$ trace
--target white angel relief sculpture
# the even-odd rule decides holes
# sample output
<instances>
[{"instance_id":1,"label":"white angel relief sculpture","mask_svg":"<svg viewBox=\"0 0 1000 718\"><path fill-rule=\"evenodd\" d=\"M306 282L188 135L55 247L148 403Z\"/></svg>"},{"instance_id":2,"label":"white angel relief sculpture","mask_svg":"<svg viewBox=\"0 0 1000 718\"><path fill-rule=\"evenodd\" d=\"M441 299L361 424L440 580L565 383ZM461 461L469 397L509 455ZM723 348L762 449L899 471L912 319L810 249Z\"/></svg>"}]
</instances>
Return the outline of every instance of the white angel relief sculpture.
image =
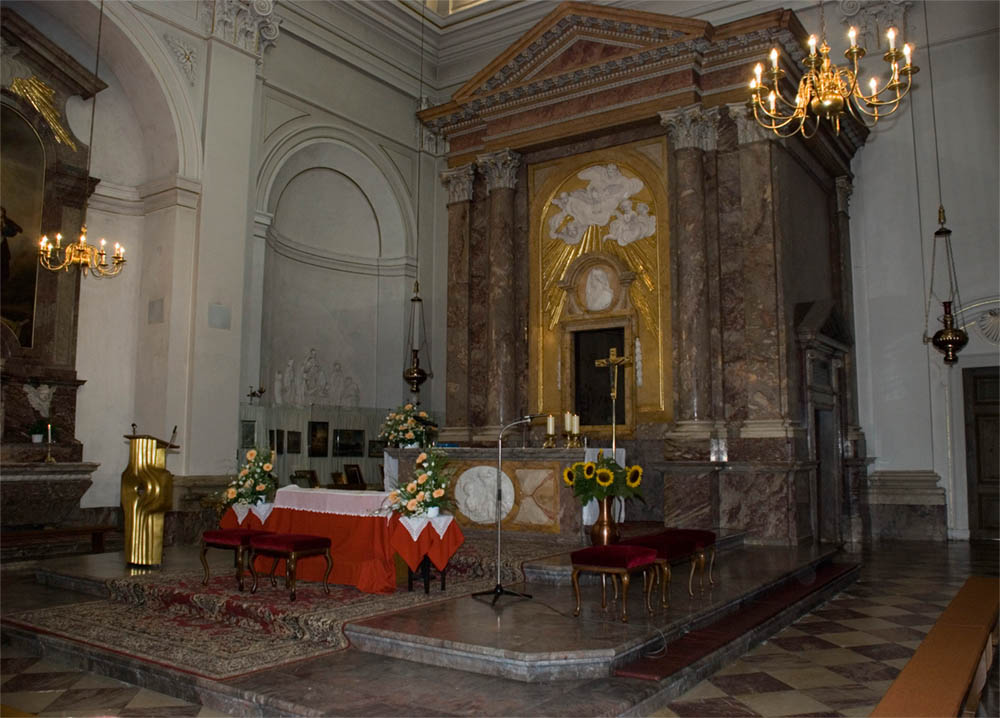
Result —
<instances>
[{"instance_id":1,"label":"white angel relief sculpture","mask_svg":"<svg viewBox=\"0 0 1000 718\"><path fill-rule=\"evenodd\" d=\"M608 235L622 246L655 233L655 217L648 214L648 205L640 202L638 213L632 210L632 203L629 198L643 190L645 184L640 179L623 175L619 167L614 164L587 167L578 173L576 177L588 181L587 187L560 194L551 200L560 210L549 219L549 236L572 245L578 244L589 226L605 227L611 223L612 229Z\"/></svg>"}]
</instances>

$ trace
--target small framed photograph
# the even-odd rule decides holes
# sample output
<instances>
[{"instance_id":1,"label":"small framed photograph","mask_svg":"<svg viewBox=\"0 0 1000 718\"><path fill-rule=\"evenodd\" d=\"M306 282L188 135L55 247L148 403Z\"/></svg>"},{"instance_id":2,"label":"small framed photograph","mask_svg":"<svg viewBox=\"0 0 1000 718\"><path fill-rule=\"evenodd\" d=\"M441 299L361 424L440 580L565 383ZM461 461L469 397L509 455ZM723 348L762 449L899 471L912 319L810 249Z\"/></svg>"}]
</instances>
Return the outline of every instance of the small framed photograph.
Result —
<instances>
[{"instance_id":1,"label":"small framed photograph","mask_svg":"<svg viewBox=\"0 0 1000 718\"><path fill-rule=\"evenodd\" d=\"M268 447L271 451L275 451L276 445L275 431L276 430L272 429L268 431Z\"/></svg>"},{"instance_id":2,"label":"small framed photograph","mask_svg":"<svg viewBox=\"0 0 1000 718\"><path fill-rule=\"evenodd\" d=\"M255 420L242 420L240 423L241 437L240 444L241 448L246 449L254 448L256 441L255 424Z\"/></svg>"},{"instance_id":3,"label":"small framed photograph","mask_svg":"<svg viewBox=\"0 0 1000 718\"><path fill-rule=\"evenodd\" d=\"M275 450L277 455L283 455L285 452L285 431L280 429L275 431L276 438L276 442Z\"/></svg>"},{"instance_id":4,"label":"small framed photograph","mask_svg":"<svg viewBox=\"0 0 1000 718\"><path fill-rule=\"evenodd\" d=\"M364 430L345 429L338 429L334 431L332 445L332 456L353 457L357 457L364 456L365 442L365 434Z\"/></svg>"},{"instance_id":5,"label":"small framed photograph","mask_svg":"<svg viewBox=\"0 0 1000 718\"><path fill-rule=\"evenodd\" d=\"M364 486L365 484L359 464L344 464L344 471L346 478L347 485Z\"/></svg>"},{"instance_id":6,"label":"small framed photograph","mask_svg":"<svg viewBox=\"0 0 1000 718\"><path fill-rule=\"evenodd\" d=\"M287 433L287 443L286 448L288 454L301 454L301 431L293 431L289 430Z\"/></svg>"},{"instance_id":7,"label":"small framed photograph","mask_svg":"<svg viewBox=\"0 0 1000 718\"><path fill-rule=\"evenodd\" d=\"M368 440L368 458L383 458L387 443L385 440Z\"/></svg>"},{"instance_id":8,"label":"small framed photograph","mask_svg":"<svg viewBox=\"0 0 1000 718\"><path fill-rule=\"evenodd\" d=\"M329 422L318 422L310 421L308 424L308 456L313 457L325 457L329 455Z\"/></svg>"}]
</instances>

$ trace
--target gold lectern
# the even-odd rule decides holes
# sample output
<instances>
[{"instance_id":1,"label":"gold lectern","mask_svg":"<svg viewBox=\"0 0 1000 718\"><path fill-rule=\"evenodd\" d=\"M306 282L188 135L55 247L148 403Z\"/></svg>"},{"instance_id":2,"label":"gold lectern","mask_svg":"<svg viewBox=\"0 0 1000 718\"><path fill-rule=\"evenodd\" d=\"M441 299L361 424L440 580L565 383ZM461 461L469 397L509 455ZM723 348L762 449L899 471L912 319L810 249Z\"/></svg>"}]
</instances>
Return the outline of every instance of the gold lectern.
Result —
<instances>
[{"instance_id":1,"label":"gold lectern","mask_svg":"<svg viewBox=\"0 0 1000 718\"><path fill-rule=\"evenodd\" d=\"M130 442L129 464L122 474L121 485L121 501L124 517L124 551L127 564L146 565L158 565L162 563L164 514L172 505L172 485L173 475L165 469L166 450L179 446L148 435L124 435Z\"/></svg>"}]
</instances>

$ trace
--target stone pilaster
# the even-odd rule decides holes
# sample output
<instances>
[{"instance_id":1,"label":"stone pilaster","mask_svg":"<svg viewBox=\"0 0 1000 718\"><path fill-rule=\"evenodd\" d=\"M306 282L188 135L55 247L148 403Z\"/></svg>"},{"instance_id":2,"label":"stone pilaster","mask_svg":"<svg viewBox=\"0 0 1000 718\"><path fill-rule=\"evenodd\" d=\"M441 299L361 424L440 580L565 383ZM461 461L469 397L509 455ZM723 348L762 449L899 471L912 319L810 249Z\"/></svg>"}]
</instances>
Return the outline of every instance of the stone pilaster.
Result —
<instances>
[{"instance_id":1,"label":"stone pilaster","mask_svg":"<svg viewBox=\"0 0 1000 718\"><path fill-rule=\"evenodd\" d=\"M674 317L676 402L675 417L679 429L696 430L692 423L705 424L695 433L709 435L714 417L712 409L712 365L711 330L718 320L718 314L706 310L710 305L709 273L707 237L711 221L706 212L706 153L714 153L716 146L716 118L696 106L674 111L660 113L661 123L665 126L673 153L673 175L676 179L674 197L674 219L671 236L671 252L675 268L676 284L674 288L677 310Z\"/></svg>"},{"instance_id":2,"label":"stone pilaster","mask_svg":"<svg viewBox=\"0 0 1000 718\"><path fill-rule=\"evenodd\" d=\"M469 427L469 302L469 248L471 225L471 203L473 191L474 169L472 163L442 172L441 179L448 192L448 276L447 339L446 426L451 427Z\"/></svg>"},{"instance_id":3,"label":"stone pilaster","mask_svg":"<svg viewBox=\"0 0 1000 718\"><path fill-rule=\"evenodd\" d=\"M488 303L489 307L488 344L490 352L487 405L487 424L495 422L502 425L514 419L517 406L514 348L516 344L516 318L513 268L514 262L514 199L520 156L509 149L477 157L478 168L485 176L490 197L490 207L488 232L489 262Z\"/></svg>"}]
</instances>

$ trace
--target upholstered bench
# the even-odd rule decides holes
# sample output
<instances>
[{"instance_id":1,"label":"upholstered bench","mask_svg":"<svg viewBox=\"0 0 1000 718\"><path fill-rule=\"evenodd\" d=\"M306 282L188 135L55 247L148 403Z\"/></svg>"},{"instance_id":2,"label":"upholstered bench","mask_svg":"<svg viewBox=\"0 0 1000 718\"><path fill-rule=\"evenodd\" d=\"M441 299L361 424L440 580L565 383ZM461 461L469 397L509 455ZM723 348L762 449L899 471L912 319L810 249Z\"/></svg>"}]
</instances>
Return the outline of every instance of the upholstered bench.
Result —
<instances>
[{"instance_id":1,"label":"upholstered bench","mask_svg":"<svg viewBox=\"0 0 1000 718\"><path fill-rule=\"evenodd\" d=\"M331 541L329 537L300 534L271 533L271 534L251 537L249 560L253 582L251 593L256 592L258 583L257 574L254 567L255 558L259 555L270 556L274 558L270 573L272 586L276 585L274 574L279 560L284 558L286 562L285 577L286 588L290 588L290 600L294 602L296 581L295 572L298 559L313 556L321 555L325 557L327 566L323 581L324 591L330 593L327 581L332 568L332 560L330 554Z\"/></svg>"},{"instance_id":2,"label":"upholstered bench","mask_svg":"<svg viewBox=\"0 0 1000 718\"><path fill-rule=\"evenodd\" d=\"M715 559L715 533L707 530L695 529L667 529L657 533L623 540L617 545L626 545L641 546L654 549L657 554L657 566L660 573L661 587L661 600L663 607L668 605L668 589L671 576L670 562L691 556L691 567L689 575L689 595L693 596L693 579L696 567L700 569L700 584L703 590L706 551L710 553L709 572L709 585L715 585L712 575Z\"/></svg>"},{"instance_id":3,"label":"upholstered bench","mask_svg":"<svg viewBox=\"0 0 1000 718\"><path fill-rule=\"evenodd\" d=\"M203 586L209 582L210 573L206 555L208 547L235 550L235 561L237 585L240 591L244 591L244 575L246 567L245 557L250 544L250 537L272 533L268 531L254 529L233 528L229 529L206 530L202 533L200 559L204 569Z\"/></svg>"},{"instance_id":4,"label":"upholstered bench","mask_svg":"<svg viewBox=\"0 0 1000 718\"><path fill-rule=\"evenodd\" d=\"M650 597L655 571L657 555L654 549L638 546L625 546L620 545L593 546L575 551L571 555L573 567L572 578L576 601L574 616L579 616L581 609L579 578L580 572L590 572L600 574L602 582L602 609L606 608L606 577L611 574L613 581L622 580L622 608L621 621L628 623L627 596L631 573L642 572L644 584L645 603L648 613L653 614ZM655 569L653 574L647 574L649 569Z\"/></svg>"}]
</instances>

